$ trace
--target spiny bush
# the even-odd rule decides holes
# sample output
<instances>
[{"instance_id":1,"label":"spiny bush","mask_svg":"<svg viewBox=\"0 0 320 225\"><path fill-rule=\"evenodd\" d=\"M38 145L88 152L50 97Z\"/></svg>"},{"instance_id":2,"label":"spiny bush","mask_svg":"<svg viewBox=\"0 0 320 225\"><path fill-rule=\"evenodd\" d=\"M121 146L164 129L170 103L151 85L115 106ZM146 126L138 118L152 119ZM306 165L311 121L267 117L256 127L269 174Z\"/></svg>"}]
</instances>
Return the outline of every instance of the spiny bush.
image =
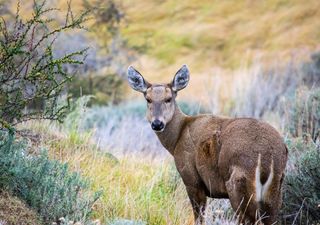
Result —
<instances>
[{"instance_id":1,"label":"spiny bush","mask_svg":"<svg viewBox=\"0 0 320 225\"><path fill-rule=\"evenodd\" d=\"M69 53L60 57L57 57L55 46L55 41L60 33L75 29L82 28L82 24L86 21L87 12L76 16L71 12L70 7L65 17L65 24L54 26L55 19L51 18L49 13L57 9L46 7L46 0L43 1L34 1L32 16L28 19L23 19L20 15L20 4L18 4L16 18L8 17L1 17L0 26L0 126L5 127L26 120L39 118L55 120L61 120L67 111L68 107L68 103L64 100L63 105L59 100L64 89L66 83L70 81L72 76L71 72L66 69L67 66L75 67L80 64L83 64L83 59L86 49L81 50Z\"/></svg>"},{"instance_id":2,"label":"spiny bush","mask_svg":"<svg viewBox=\"0 0 320 225\"><path fill-rule=\"evenodd\" d=\"M28 155L26 151L26 145L21 141L16 141L12 133L2 132L0 135L0 188L9 191L23 200L32 208L36 210L45 224L50 224L62 217L68 220L78 221L84 223L88 221L92 210L92 206L99 197L100 192L90 193L88 190L90 183L81 177L79 173L72 172L68 169L68 165L55 160L50 160L45 151L40 152L39 155Z\"/></svg>"}]
</instances>

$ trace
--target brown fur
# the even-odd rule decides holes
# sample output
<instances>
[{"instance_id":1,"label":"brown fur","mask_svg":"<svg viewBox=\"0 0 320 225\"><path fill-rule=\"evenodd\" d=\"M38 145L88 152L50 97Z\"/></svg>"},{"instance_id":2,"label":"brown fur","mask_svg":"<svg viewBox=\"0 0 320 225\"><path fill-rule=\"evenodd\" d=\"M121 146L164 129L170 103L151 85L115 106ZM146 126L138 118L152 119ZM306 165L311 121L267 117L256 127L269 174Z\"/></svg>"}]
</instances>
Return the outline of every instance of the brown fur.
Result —
<instances>
[{"instance_id":1,"label":"brown fur","mask_svg":"<svg viewBox=\"0 0 320 225\"><path fill-rule=\"evenodd\" d=\"M173 155L177 169L181 176L184 183L193 208L196 223L201 223L207 197L218 198L229 198L233 209L238 213L240 222L248 221L253 224L261 217L264 224L269 225L275 222L282 201L281 188L288 152L279 133L270 125L252 118L239 118L235 119L218 117L210 115L187 116L181 112L175 101L176 93L170 84L154 85L148 83L146 91L142 91L148 101L147 119L151 122L159 118L165 125L164 131L156 133L163 146ZM270 182L265 191L263 187L267 182L270 175ZM256 181L257 170L258 172L260 181ZM256 191L261 190L260 195ZM170 102L166 101L171 98Z\"/></svg>"},{"instance_id":2,"label":"brown fur","mask_svg":"<svg viewBox=\"0 0 320 225\"><path fill-rule=\"evenodd\" d=\"M274 162L274 177L266 199L261 205L260 214L265 224L271 224L275 222L277 214L281 204L281 184L287 159L287 151L282 139L276 130L267 124L254 119L244 118L234 119L217 117L210 115L203 115L192 117L186 116L182 114L177 105L172 120L168 123L164 131L157 134L161 142L169 151L173 156L178 170L186 186L187 191L194 209L195 219L201 221L200 209L205 207L206 197L219 198L229 198L233 209L239 213L240 220L246 219L253 223L255 222L259 203L255 201L255 179L254 175L258 160L258 154L261 153L261 184L265 183L269 175L272 158Z\"/></svg>"}]
</instances>

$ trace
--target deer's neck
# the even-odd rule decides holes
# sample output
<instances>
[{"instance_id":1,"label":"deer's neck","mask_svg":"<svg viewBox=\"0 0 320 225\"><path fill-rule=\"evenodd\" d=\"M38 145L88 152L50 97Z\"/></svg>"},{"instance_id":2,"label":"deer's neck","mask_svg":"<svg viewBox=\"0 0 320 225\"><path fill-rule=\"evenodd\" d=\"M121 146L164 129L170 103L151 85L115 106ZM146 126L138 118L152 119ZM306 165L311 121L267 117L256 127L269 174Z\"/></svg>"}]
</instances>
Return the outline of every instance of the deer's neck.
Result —
<instances>
[{"instance_id":1,"label":"deer's neck","mask_svg":"<svg viewBox=\"0 0 320 225\"><path fill-rule=\"evenodd\" d=\"M181 135L181 132L184 126L185 120L187 116L180 110L177 104L175 106L175 111L172 120L167 124L165 128L162 132L158 132L156 133L160 141L165 148L173 155L176 145Z\"/></svg>"}]
</instances>

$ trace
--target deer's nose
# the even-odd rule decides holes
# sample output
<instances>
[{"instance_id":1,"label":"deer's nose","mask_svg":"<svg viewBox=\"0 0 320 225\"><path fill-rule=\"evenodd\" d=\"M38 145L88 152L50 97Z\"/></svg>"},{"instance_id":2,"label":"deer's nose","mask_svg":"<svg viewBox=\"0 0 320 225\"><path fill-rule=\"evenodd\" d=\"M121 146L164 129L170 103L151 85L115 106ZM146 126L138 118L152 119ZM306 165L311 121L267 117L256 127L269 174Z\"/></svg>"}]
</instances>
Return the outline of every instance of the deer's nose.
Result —
<instances>
[{"instance_id":1,"label":"deer's nose","mask_svg":"<svg viewBox=\"0 0 320 225\"><path fill-rule=\"evenodd\" d=\"M157 119L155 120L151 123L151 125L152 129L156 131L161 131L164 127L164 123L161 121Z\"/></svg>"}]
</instances>

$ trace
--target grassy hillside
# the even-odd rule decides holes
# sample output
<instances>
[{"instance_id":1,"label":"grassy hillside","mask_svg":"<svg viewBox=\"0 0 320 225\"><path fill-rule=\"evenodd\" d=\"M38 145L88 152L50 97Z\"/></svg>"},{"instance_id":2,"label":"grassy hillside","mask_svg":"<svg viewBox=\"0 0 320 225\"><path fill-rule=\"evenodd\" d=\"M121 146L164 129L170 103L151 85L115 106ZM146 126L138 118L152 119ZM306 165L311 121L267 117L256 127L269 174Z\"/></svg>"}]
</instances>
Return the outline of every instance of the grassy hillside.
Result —
<instances>
[{"instance_id":1,"label":"grassy hillside","mask_svg":"<svg viewBox=\"0 0 320 225\"><path fill-rule=\"evenodd\" d=\"M231 71L245 69L257 64L268 67L282 66L292 59L302 61L309 58L310 53L320 49L320 2L316 0L305 1L299 0L241 1L218 1L202 0L201 2L193 0L181 1L168 0L164 1L155 0L147 1L137 0L139 1L121 0L119 3L126 15L121 31L122 35L128 42L129 46L138 50L139 54L134 65L147 79L153 82L167 82L171 80L175 72L185 63L189 66L191 73L191 79L188 90L179 93L181 99L191 99L207 104L203 96L213 95L217 93L208 93L208 89L214 76L219 76L225 87L224 91L231 89L230 85L235 79ZM224 94L228 99L230 94Z\"/></svg>"},{"instance_id":2,"label":"grassy hillside","mask_svg":"<svg viewBox=\"0 0 320 225\"><path fill-rule=\"evenodd\" d=\"M236 68L248 60L249 62L255 57L262 55L268 60L274 60L275 55L278 58L289 57L292 51L299 50L306 48L312 50L319 46L320 36L320 2L316 0L305 1L297 0L245 1L216 1L204 0L200 2L195 0L179 1L170 0L166 1L153 0L149 1L136 1L122 0L122 5L126 14L126 21L122 34L128 41L130 46L137 48L149 58L145 61L155 61L159 68L173 65L176 66L187 62L195 72L204 72L213 67ZM154 65L141 61L141 67L154 67Z\"/></svg>"}]
</instances>

